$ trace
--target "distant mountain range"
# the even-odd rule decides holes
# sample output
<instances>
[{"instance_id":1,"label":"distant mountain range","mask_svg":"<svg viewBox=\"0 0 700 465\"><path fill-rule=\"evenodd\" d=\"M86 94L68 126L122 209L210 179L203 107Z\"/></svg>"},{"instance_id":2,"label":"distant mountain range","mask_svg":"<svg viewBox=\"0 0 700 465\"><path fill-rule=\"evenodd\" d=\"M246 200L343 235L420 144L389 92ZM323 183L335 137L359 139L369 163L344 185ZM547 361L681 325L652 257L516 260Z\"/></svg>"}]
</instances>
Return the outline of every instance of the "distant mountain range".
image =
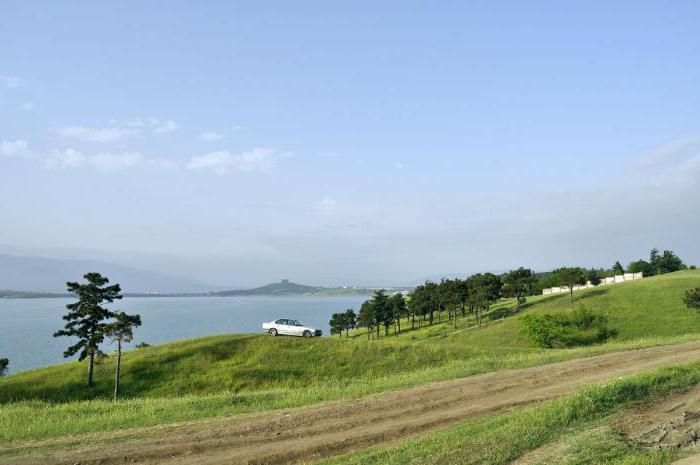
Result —
<instances>
[{"instance_id":1,"label":"distant mountain range","mask_svg":"<svg viewBox=\"0 0 700 465\"><path fill-rule=\"evenodd\" d=\"M143 294L196 293L208 293L222 288L182 276L140 269L93 260L56 259L8 255L0 254L0 289L23 291L62 293L66 291L65 281L81 281L84 274L88 272L98 272L108 277L112 283L119 283L124 293Z\"/></svg>"},{"instance_id":2,"label":"distant mountain range","mask_svg":"<svg viewBox=\"0 0 700 465\"><path fill-rule=\"evenodd\" d=\"M284 279L277 283L273 283L253 289L239 290L232 290L217 292L214 294L222 296L235 296L258 295L285 295L304 294L315 293L324 290L325 288L316 286L312 286L293 283L286 279Z\"/></svg>"},{"instance_id":3,"label":"distant mountain range","mask_svg":"<svg viewBox=\"0 0 700 465\"><path fill-rule=\"evenodd\" d=\"M83 275L89 272L98 272L109 278L111 283L120 283L124 295L202 295L225 296L281 295L370 295L378 288L352 287L326 287L297 284L284 279L279 282L251 289L237 289L221 290L222 286L217 286L182 276L129 267L97 260L81 259L60 259L0 254L0 298L58 297L66 295L66 281L82 281ZM387 287L388 290L402 290L408 287Z\"/></svg>"}]
</instances>

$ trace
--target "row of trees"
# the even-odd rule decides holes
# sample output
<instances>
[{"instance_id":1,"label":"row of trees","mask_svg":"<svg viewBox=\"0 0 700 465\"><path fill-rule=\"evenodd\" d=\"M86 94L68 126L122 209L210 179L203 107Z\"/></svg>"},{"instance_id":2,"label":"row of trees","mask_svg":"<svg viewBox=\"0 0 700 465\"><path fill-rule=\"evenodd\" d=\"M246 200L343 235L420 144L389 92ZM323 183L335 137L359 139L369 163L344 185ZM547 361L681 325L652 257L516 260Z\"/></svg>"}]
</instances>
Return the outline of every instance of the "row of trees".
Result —
<instances>
[{"instance_id":1,"label":"row of trees","mask_svg":"<svg viewBox=\"0 0 700 465\"><path fill-rule=\"evenodd\" d=\"M662 252L655 248L650 251L649 260L640 259L630 262L626 269L622 265L620 261L616 261L611 270L591 270L596 272L599 278L608 277L625 273L636 273L641 272L646 276L651 276L669 273L689 268L683 263L682 259L669 249ZM692 266L690 268L694 269L696 267Z\"/></svg>"},{"instance_id":2,"label":"row of trees","mask_svg":"<svg viewBox=\"0 0 700 465\"><path fill-rule=\"evenodd\" d=\"M629 273L643 272L644 276L650 276L678 271L689 268L683 262L673 251L665 250L661 253L658 249L651 249L649 261L641 259L631 262L625 270L620 261L616 261L610 269L586 269L578 267L556 269L552 272L538 274L537 293L546 288L558 286L567 286L584 284L589 281L594 285L600 284L603 278Z\"/></svg>"},{"instance_id":3,"label":"row of trees","mask_svg":"<svg viewBox=\"0 0 700 465\"><path fill-rule=\"evenodd\" d=\"M479 273L464 279L444 279L438 283L428 282L418 286L406 297L399 293L390 296L383 291L377 291L372 298L364 303L356 317L353 310L333 314L330 324L332 334L340 334L356 327L366 328L368 337L379 337L382 327L386 336L392 326L396 334L401 332L401 319L409 319L412 329L425 323L432 325L435 320L440 321L445 317L452 321L455 328L458 318L473 314L478 326L482 326L482 316L500 298L515 298L517 303L515 311L520 311L528 296L540 294L544 288L559 286L569 288L571 302L574 302L573 288L577 285L584 285L589 281L594 285L599 285L604 277L622 274L626 271L618 260L611 269L587 269L580 267L561 267L550 272L536 274L532 270L522 267L500 275L489 273ZM676 271L686 268L681 259L671 251L665 249L662 254L656 249L652 249L649 262L639 260L631 263L627 272L643 271L646 276ZM353 318L346 317L352 311Z\"/></svg>"},{"instance_id":4,"label":"row of trees","mask_svg":"<svg viewBox=\"0 0 700 465\"><path fill-rule=\"evenodd\" d=\"M518 310L526 301L526 297L533 294L536 288L537 277L530 269L520 268L500 276L490 273L479 273L464 279L445 279L438 283L430 282L417 286L415 290L406 297L400 293L389 295L383 290L377 291L372 298L363 303L355 320L343 318L352 310L334 314L331 319L331 332L337 335L354 327L366 327L368 338L379 338L382 332L387 337L392 329L394 334L401 333L401 319L409 319L412 330L425 324L431 325L446 318L452 321L456 328L458 318L474 313L478 325L482 325L482 316L500 297L514 297L518 305Z\"/></svg>"},{"instance_id":5,"label":"row of trees","mask_svg":"<svg viewBox=\"0 0 700 465\"><path fill-rule=\"evenodd\" d=\"M688 268L679 257L670 250L665 250L661 253L655 248L650 251L650 256L648 262L642 259L631 262L628 267L627 271L631 273L643 272L645 276L658 275L677 271Z\"/></svg>"},{"instance_id":6,"label":"row of trees","mask_svg":"<svg viewBox=\"0 0 700 465\"><path fill-rule=\"evenodd\" d=\"M109 279L98 273L87 273L84 277L87 283L67 282L68 292L75 295L78 300L67 305L68 313L62 317L67 322L64 328L54 333L54 337L68 336L77 338L77 342L66 349L63 355L67 358L77 354L80 361L88 359L87 385L91 388L94 384L94 364L96 358L104 355L99 346L106 338L117 344L115 374L114 400L118 398L120 387L121 353L123 343L130 342L133 338L133 330L141 324L141 319L139 315L129 315L123 312L115 312L104 307L104 303L111 303L122 298L120 284L109 285Z\"/></svg>"},{"instance_id":7,"label":"row of trees","mask_svg":"<svg viewBox=\"0 0 700 465\"><path fill-rule=\"evenodd\" d=\"M338 334L341 338L344 331L347 339L349 335L349 330L355 328L357 323L357 316L353 309L348 309L344 312L333 314L329 323L331 334Z\"/></svg>"},{"instance_id":8,"label":"row of trees","mask_svg":"<svg viewBox=\"0 0 700 465\"><path fill-rule=\"evenodd\" d=\"M389 296L384 290L376 291L372 299L368 300L363 303L357 316L356 325L367 329L368 338L374 336L379 337L381 329L383 326L385 335L389 335L389 328L394 327L395 335L401 331L400 324L400 319L408 316L407 305L403 294L399 293Z\"/></svg>"}]
</instances>

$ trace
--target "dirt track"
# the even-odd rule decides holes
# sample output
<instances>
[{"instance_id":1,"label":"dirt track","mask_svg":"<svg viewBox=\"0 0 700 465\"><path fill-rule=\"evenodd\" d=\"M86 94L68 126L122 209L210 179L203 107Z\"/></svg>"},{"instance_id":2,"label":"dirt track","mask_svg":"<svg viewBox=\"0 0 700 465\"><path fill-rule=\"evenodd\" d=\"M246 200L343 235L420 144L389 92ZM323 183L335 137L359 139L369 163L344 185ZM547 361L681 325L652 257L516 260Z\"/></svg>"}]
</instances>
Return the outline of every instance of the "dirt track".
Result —
<instances>
[{"instance_id":1,"label":"dirt track","mask_svg":"<svg viewBox=\"0 0 700 465\"><path fill-rule=\"evenodd\" d=\"M334 402L318 406L246 415L169 426L87 436L78 447L60 439L37 443L29 444L23 459L0 460L0 464L122 464L126 463L191 465L238 464L280 464L312 461L349 451L438 429L472 417L507 408L566 395L587 384L593 384L651 369L700 359L700 342L657 347L574 360L539 367L495 372L366 397L358 400ZM115 444L90 444L88 438L117 440ZM145 438L133 439L141 431Z\"/></svg>"}]
</instances>

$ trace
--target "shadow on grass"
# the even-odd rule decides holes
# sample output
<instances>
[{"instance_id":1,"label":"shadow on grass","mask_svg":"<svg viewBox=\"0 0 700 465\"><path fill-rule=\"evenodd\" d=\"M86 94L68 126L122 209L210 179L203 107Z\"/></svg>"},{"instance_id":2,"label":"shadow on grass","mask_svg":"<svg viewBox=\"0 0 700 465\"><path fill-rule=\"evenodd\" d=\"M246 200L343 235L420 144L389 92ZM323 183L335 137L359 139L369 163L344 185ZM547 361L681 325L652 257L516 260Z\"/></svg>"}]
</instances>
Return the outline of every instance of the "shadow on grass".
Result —
<instances>
[{"instance_id":1,"label":"shadow on grass","mask_svg":"<svg viewBox=\"0 0 700 465\"><path fill-rule=\"evenodd\" d=\"M574 300L575 302L581 300L600 296L605 295L609 293L609 289L597 289L585 293L578 296L574 295Z\"/></svg>"},{"instance_id":2,"label":"shadow on grass","mask_svg":"<svg viewBox=\"0 0 700 465\"><path fill-rule=\"evenodd\" d=\"M534 301L530 300L521 305L521 310L524 310L534 305L538 305L543 304L564 298L568 298L569 294L560 293L562 294L557 294Z\"/></svg>"}]
</instances>

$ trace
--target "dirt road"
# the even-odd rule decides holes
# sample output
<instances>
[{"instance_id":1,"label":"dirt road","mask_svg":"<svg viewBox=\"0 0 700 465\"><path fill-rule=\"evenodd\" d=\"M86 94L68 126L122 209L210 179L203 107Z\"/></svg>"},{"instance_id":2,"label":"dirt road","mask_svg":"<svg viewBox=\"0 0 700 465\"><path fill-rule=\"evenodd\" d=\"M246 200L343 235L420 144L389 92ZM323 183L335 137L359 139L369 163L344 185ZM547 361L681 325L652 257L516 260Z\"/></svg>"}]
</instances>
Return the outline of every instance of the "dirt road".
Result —
<instances>
[{"instance_id":1,"label":"dirt road","mask_svg":"<svg viewBox=\"0 0 700 465\"><path fill-rule=\"evenodd\" d=\"M549 399L568 394L585 385L597 383L668 365L700 360L700 341L686 344L615 353L530 368L495 372L455 380L433 383L413 388L365 397L357 400L335 402L313 407L235 416L223 419L192 422L185 424L86 436L79 446L62 439L28 444L22 459L0 460L0 464L122 464L126 463L186 465L253 464L281 464L311 461L445 427L466 419L511 407ZM109 445L99 444L102 440L111 440Z\"/></svg>"}]
</instances>

